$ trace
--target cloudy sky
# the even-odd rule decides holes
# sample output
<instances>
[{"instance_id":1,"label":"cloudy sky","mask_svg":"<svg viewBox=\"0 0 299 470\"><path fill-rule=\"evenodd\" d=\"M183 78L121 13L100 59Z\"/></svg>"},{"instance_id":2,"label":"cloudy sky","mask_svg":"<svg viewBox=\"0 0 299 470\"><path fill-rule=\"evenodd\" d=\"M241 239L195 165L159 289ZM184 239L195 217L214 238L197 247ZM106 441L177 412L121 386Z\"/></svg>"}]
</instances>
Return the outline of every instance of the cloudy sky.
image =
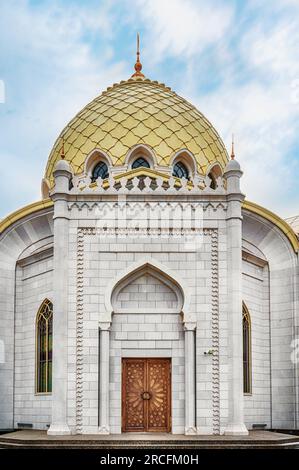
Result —
<instances>
[{"instance_id":1,"label":"cloudy sky","mask_svg":"<svg viewBox=\"0 0 299 470\"><path fill-rule=\"evenodd\" d=\"M130 76L135 59L136 31L141 33L143 71L148 77L167 84L198 107L216 127L229 149L231 134L235 134L237 156L244 171L242 185L248 199L264 206L284 217L299 214L299 48L299 0L30 0L0 0L0 159L1 163L0 218L28 203L40 199L40 184L51 147L60 131L76 112L108 86Z\"/></svg>"}]
</instances>

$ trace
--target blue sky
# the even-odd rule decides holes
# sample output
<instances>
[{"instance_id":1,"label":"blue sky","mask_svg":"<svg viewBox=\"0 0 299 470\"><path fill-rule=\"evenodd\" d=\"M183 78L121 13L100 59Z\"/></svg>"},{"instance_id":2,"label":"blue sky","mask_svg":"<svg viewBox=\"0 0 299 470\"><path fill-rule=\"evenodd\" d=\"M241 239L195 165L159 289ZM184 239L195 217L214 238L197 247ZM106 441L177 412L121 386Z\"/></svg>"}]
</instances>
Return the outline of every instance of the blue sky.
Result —
<instances>
[{"instance_id":1,"label":"blue sky","mask_svg":"<svg viewBox=\"0 0 299 470\"><path fill-rule=\"evenodd\" d=\"M0 218L28 203L40 199L40 184L50 150L58 134L75 113L108 86L130 76L135 59L136 32L140 31L143 71L150 78L167 84L198 107L215 126L229 149L232 131L235 135L237 157L244 171L242 186L247 198L264 206L284 217L299 214L299 125L299 0L84 0L0 0L0 159L1 163Z\"/></svg>"}]
</instances>

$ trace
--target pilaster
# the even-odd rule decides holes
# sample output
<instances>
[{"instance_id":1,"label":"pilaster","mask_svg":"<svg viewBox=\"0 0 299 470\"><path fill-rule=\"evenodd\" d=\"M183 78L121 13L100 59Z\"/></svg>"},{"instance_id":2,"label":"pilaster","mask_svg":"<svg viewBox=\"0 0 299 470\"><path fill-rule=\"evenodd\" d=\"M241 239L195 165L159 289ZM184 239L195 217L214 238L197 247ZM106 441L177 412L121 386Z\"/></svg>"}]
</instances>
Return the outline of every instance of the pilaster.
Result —
<instances>
[{"instance_id":1,"label":"pilaster","mask_svg":"<svg viewBox=\"0 0 299 470\"><path fill-rule=\"evenodd\" d=\"M241 435L248 434L244 421L243 384L243 358L242 313L242 222L241 207L244 196L240 190L240 179L242 175L240 166L236 160L232 159L227 165L224 176L227 182L227 198L228 202L227 219L227 270L228 290L227 294L228 322L228 345L229 379L228 390L228 423L225 430L225 434L230 435Z\"/></svg>"},{"instance_id":2,"label":"pilaster","mask_svg":"<svg viewBox=\"0 0 299 470\"><path fill-rule=\"evenodd\" d=\"M48 433L50 435L66 435L71 434L67 421L67 350L68 338L67 331L68 309L68 249L69 221L67 205L67 195L69 188L69 181L72 175L68 163L62 160L57 163L54 173L55 181L55 187L51 197L54 201L54 261L53 284L53 359L52 386L52 421Z\"/></svg>"},{"instance_id":3,"label":"pilaster","mask_svg":"<svg viewBox=\"0 0 299 470\"><path fill-rule=\"evenodd\" d=\"M103 434L106 435L110 434L109 415L109 366L110 344L110 332L111 322L99 322L99 333L100 331L99 339L100 343L99 376L99 434Z\"/></svg>"},{"instance_id":4,"label":"pilaster","mask_svg":"<svg viewBox=\"0 0 299 470\"><path fill-rule=\"evenodd\" d=\"M195 379L195 338L196 322L184 322L185 340L185 435L192 435L197 434L196 425L196 409L195 402L196 398Z\"/></svg>"}]
</instances>

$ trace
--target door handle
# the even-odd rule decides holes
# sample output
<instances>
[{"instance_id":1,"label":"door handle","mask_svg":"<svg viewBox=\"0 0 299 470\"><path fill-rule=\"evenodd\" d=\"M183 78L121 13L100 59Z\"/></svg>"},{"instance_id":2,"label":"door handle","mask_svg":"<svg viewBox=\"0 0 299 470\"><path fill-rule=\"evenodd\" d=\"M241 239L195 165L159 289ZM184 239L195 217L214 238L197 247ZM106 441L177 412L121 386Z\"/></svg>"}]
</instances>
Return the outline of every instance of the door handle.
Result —
<instances>
[{"instance_id":1,"label":"door handle","mask_svg":"<svg viewBox=\"0 0 299 470\"><path fill-rule=\"evenodd\" d=\"M146 391L145 391L141 393L141 398L144 400L150 400L151 396L152 396L150 392Z\"/></svg>"}]
</instances>

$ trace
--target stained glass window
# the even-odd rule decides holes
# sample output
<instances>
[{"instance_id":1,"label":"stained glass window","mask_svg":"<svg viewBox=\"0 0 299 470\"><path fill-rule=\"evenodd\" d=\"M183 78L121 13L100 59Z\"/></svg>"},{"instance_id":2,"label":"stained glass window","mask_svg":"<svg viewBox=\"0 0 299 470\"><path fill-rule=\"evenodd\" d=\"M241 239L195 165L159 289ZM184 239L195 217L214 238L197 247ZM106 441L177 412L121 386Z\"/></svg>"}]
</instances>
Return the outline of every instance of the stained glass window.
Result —
<instances>
[{"instance_id":1,"label":"stained glass window","mask_svg":"<svg viewBox=\"0 0 299 470\"><path fill-rule=\"evenodd\" d=\"M109 177L108 167L106 163L102 161L97 164L96 165L93 170L91 180L93 182L95 182L98 178L105 179Z\"/></svg>"},{"instance_id":2,"label":"stained glass window","mask_svg":"<svg viewBox=\"0 0 299 470\"><path fill-rule=\"evenodd\" d=\"M134 161L132 165L132 169L135 169L141 167L150 168L150 166L148 162L145 158L141 157L139 157Z\"/></svg>"},{"instance_id":3,"label":"stained glass window","mask_svg":"<svg viewBox=\"0 0 299 470\"><path fill-rule=\"evenodd\" d=\"M181 162L180 161L176 163L175 164L173 168L173 176L177 177L178 178L184 178L189 179L189 174L188 170L185 165Z\"/></svg>"},{"instance_id":4,"label":"stained glass window","mask_svg":"<svg viewBox=\"0 0 299 470\"><path fill-rule=\"evenodd\" d=\"M251 326L250 315L247 308L243 302L243 389L244 393L251 393Z\"/></svg>"},{"instance_id":5,"label":"stained glass window","mask_svg":"<svg viewBox=\"0 0 299 470\"><path fill-rule=\"evenodd\" d=\"M53 305L47 298L42 304L38 312L36 322L36 358L37 362L36 367L36 393L50 393L52 390L52 344L53 322Z\"/></svg>"}]
</instances>

